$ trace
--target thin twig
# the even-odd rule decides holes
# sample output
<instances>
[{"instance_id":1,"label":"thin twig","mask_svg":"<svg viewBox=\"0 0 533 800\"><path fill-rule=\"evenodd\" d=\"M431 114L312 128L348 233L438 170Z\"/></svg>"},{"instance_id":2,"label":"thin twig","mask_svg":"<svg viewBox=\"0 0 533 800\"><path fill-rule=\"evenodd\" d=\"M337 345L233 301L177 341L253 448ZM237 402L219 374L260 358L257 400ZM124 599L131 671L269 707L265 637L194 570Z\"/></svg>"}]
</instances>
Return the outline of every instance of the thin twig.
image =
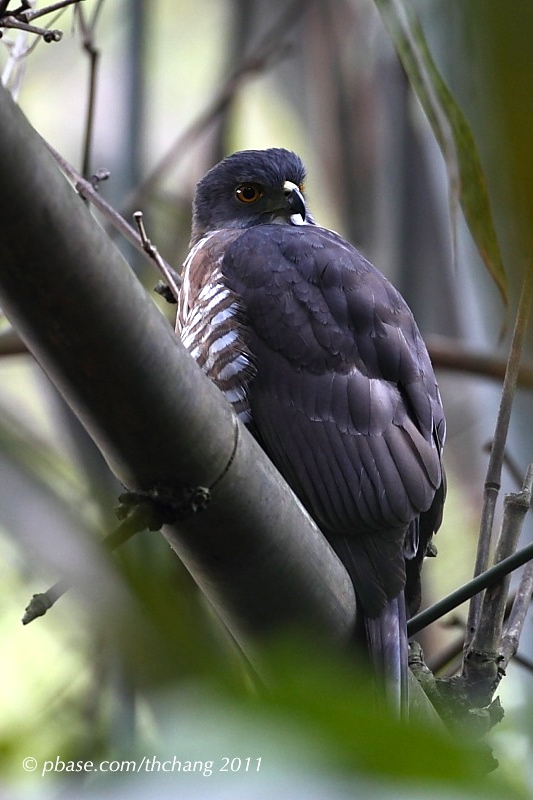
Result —
<instances>
[{"instance_id":1,"label":"thin twig","mask_svg":"<svg viewBox=\"0 0 533 800\"><path fill-rule=\"evenodd\" d=\"M145 530L158 531L166 524L172 524L204 510L212 498L210 490L202 486L171 489L157 486L147 492L127 492L119 496L120 505L114 511L121 521L115 529L102 540L101 544L108 552L112 552L127 541L135 534ZM62 579L44 593L33 595L22 619L23 624L27 624L37 617L43 615L71 586L70 582Z\"/></svg>"},{"instance_id":2,"label":"thin twig","mask_svg":"<svg viewBox=\"0 0 533 800\"><path fill-rule=\"evenodd\" d=\"M82 7L78 6L76 10L76 16L79 22L80 29L83 48L87 54L89 59L89 84L87 100L85 125L82 155L82 173L85 177L89 177L91 173L91 149L93 140L97 74L100 57L100 53L94 44L95 16L91 24L87 23Z\"/></svg>"},{"instance_id":3,"label":"thin twig","mask_svg":"<svg viewBox=\"0 0 533 800\"><path fill-rule=\"evenodd\" d=\"M57 582L45 592L34 594L25 610L22 620L22 624L26 625L35 619L45 614L65 592L71 588L71 581L61 580Z\"/></svg>"},{"instance_id":4,"label":"thin twig","mask_svg":"<svg viewBox=\"0 0 533 800\"><path fill-rule=\"evenodd\" d=\"M510 578L506 576L502 581L487 589L484 596L478 625L471 644L472 648L479 652L495 652L500 646ZM516 551L525 516L531 505L533 482L533 465L529 465L521 491L517 493L510 493L505 497L504 512L501 529L494 555L494 562L499 563Z\"/></svg>"},{"instance_id":5,"label":"thin twig","mask_svg":"<svg viewBox=\"0 0 533 800\"><path fill-rule=\"evenodd\" d=\"M150 502L137 504L128 508L126 517L117 525L115 529L102 540L101 544L108 552L112 552L131 538L135 534L148 529L153 530L159 529L162 523L158 513L158 509ZM64 579L57 582L45 592L33 595L25 611L22 621L24 625L45 614L65 592L73 586L70 581Z\"/></svg>"},{"instance_id":6,"label":"thin twig","mask_svg":"<svg viewBox=\"0 0 533 800\"><path fill-rule=\"evenodd\" d=\"M20 12L20 16L25 18L28 22L32 20L50 13L61 10L71 5L81 2L81 0L61 0L41 9L26 9Z\"/></svg>"},{"instance_id":7,"label":"thin twig","mask_svg":"<svg viewBox=\"0 0 533 800\"><path fill-rule=\"evenodd\" d=\"M533 542L487 570L427 609L412 617L407 624L408 635L413 636L418 632L482 591L500 580L506 575L522 566L533 558Z\"/></svg>"},{"instance_id":8,"label":"thin twig","mask_svg":"<svg viewBox=\"0 0 533 800\"><path fill-rule=\"evenodd\" d=\"M0 5L0 29L4 24L6 19L17 19L21 22L19 35L11 49L10 55L2 74L2 84L7 87L10 82L10 91L14 99L17 99L23 72L23 65L26 59L43 39L47 42L54 41L59 41L62 35L60 31L50 30L63 13L67 6L76 3L82 2L82 0L65 0L38 10L27 7L23 7L7 15L5 13L10 0L1 0ZM43 28L29 25L32 20L54 12L56 12L54 17L49 23L47 28ZM30 45L26 46L28 32L36 34ZM16 65L18 68L15 81L11 79ZM18 27L10 24L4 27Z\"/></svg>"},{"instance_id":9,"label":"thin twig","mask_svg":"<svg viewBox=\"0 0 533 800\"><path fill-rule=\"evenodd\" d=\"M506 625L502 639L500 651L502 656L502 661L501 668L505 669L510 659L516 655L518 647L520 636L527 613L530 607L533 591L533 562L529 562L526 566L522 575L516 594L507 625Z\"/></svg>"},{"instance_id":10,"label":"thin twig","mask_svg":"<svg viewBox=\"0 0 533 800\"><path fill-rule=\"evenodd\" d=\"M523 345L528 324L533 284L533 267L528 265L522 288L502 391L494 438L489 459L484 489L484 498L474 576L478 575L486 570L489 562L495 508L500 488L502 467L511 412L516 386ZM468 647L474 636L479 623L482 599L480 595L476 595L471 602L468 616L465 647Z\"/></svg>"},{"instance_id":11,"label":"thin twig","mask_svg":"<svg viewBox=\"0 0 533 800\"><path fill-rule=\"evenodd\" d=\"M62 37L62 31L55 29L43 28L29 24L14 17L11 16L2 18L0 27L12 29L17 29L38 35L47 43L60 41Z\"/></svg>"},{"instance_id":12,"label":"thin twig","mask_svg":"<svg viewBox=\"0 0 533 800\"><path fill-rule=\"evenodd\" d=\"M91 181L86 179L47 142L45 144L65 175L70 179L79 193L83 198L88 199L127 240L140 252L148 256L140 236L130 224L99 194Z\"/></svg>"},{"instance_id":13,"label":"thin twig","mask_svg":"<svg viewBox=\"0 0 533 800\"><path fill-rule=\"evenodd\" d=\"M178 303L181 283L181 277L173 270L169 266L162 258L157 249L149 239L146 232L143 219L143 213L140 211L135 211L133 216L138 228L144 250L154 262L157 268L161 273L174 298Z\"/></svg>"}]
</instances>

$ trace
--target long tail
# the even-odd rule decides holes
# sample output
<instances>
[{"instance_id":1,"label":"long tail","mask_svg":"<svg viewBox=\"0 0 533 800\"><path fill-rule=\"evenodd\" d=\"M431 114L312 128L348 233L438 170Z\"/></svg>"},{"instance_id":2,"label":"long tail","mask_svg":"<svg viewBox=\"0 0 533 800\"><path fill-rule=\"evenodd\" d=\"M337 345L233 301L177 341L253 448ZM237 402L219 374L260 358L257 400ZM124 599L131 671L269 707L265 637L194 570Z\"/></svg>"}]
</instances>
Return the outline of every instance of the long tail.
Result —
<instances>
[{"instance_id":1,"label":"long tail","mask_svg":"<svg viewBox=\"0 0 533 800\"><path fill-rule=\"evenodd\" d=\"M378 617L373 618L365 617L365 623L368 645L378 682L383 688L386 698L392 707L396 708L401 717L406 718L408 711L408 651L405 598L403 592L399 596L389 601Z\"/></svg>"}]
</instances>

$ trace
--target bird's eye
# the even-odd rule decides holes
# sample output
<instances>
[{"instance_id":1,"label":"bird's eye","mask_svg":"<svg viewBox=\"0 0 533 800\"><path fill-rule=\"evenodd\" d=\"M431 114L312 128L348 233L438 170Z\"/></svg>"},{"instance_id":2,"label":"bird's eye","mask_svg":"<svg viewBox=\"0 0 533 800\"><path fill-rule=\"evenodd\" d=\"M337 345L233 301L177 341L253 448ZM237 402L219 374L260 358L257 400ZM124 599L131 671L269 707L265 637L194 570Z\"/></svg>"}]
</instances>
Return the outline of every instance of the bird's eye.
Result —
<instances>
[{"instance_id":1,"label":"bird's eye","mask_svg":"<svg viewBox=\"0 0 533 800\"><path fill-rule=\"evenodd\" d=\"M250 204L257 202L263 195L262 189L256 184L250 183L252 184L243 184L238 187L235 192L236 197L241 203Z\"/></svg>"}]
</instances>

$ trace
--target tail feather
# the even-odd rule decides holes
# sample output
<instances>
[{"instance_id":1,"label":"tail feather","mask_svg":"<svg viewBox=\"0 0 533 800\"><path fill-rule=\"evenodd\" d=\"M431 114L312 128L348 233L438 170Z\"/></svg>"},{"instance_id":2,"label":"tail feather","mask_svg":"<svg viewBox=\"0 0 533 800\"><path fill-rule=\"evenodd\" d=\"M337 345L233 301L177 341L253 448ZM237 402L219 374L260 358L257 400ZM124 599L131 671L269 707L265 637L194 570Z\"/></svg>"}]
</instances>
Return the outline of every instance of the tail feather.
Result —
<instances>
[{"instance_id":1,"label":"tail feather","mask_svg":"<svg viewBox=\"0 0 533 800\"><path fill-rule=\"evenodd\" d=\"M378 617L365 617L365 623L368 645L377 679L384 691L385 696L392 707L396 708L402 717L406 717L408 708L408 647L406 621L406 609L405 598L403 592L388 602Z\"/></svg>"}]
</instances>

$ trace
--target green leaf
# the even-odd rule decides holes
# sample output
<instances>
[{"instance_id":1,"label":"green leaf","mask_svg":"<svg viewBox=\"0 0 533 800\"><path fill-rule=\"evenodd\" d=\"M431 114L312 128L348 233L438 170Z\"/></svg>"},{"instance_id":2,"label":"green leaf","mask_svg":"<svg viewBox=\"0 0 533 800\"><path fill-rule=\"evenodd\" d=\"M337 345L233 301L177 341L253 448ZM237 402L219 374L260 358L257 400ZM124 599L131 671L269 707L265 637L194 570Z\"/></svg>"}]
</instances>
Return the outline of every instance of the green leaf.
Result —
<instances>
[{"instance_id":1,"label":"green leaf","mask_svg":"<svg viewBox=\"0 0 533 800\"><path fill-rule=\"evenodd\" d=\"M484 262L499 290L505 305L508 299L508 284L493 222L485 178L472 132L462 112L442 78L430 54L422 28L412 8L401 0L374 0L388 30L410 82L425 112L444 157L449 180L451 217L455 219L458 202L461 206L469 229Z\"/></svg>"}]
</instances>

